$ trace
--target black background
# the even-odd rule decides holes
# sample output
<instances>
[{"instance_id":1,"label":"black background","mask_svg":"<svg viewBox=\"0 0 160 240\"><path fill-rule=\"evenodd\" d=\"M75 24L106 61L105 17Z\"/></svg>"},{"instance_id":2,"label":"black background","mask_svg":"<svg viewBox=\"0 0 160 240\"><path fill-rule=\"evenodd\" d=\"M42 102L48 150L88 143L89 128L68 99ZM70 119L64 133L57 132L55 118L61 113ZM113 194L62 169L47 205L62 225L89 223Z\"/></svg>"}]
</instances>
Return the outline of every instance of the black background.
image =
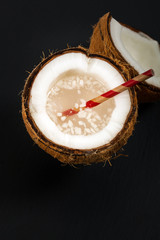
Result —
<instances>
[{"instance_id":1,"label":"black background","mask_svg":"<svg viewBox=\"0 0 160 240\"><path fill-rule=\"evenodd\" d=\"M100 164L96 164L91 166L74 168L69 166L62 166L58 160L52 158L33 143L24 126L21 115L21 92L29 72L39 63L44 52L47 57L49 50L58 50L66 48L67 44L73 46L81 45L88 47L90 37L92 33L92 27L102 15L109 11L117 20L128 24L145 32L160 42L159 7L158 2L136 1L132 2L116 1L69 2L57 1L17 1L4 1L1 5L0 11L1 35L1 108L1 132L0 185L0 239L21 239L25 240L48 239L95 240L117 239L156 240L160 239L160 123L160 102L139 105L139 115L133 134L124 148L124 152L128 157L122 156L112 161L112 166Z\"/></svg>"}]
</instances>

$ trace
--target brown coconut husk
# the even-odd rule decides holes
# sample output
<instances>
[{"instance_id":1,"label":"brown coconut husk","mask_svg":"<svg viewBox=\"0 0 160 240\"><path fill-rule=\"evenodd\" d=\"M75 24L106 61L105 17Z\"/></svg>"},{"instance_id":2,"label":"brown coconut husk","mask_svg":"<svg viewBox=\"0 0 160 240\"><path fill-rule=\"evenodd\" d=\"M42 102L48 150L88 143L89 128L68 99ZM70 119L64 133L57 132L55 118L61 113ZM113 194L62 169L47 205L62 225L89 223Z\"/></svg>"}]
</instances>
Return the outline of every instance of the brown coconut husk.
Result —
<instances>
[{"instance_id":1,"label":"brown coconut husk","mask_svg":"<svg viewBox=\"0 0 160 240\"><path fill-rule=\"evenodd\" d=\"M134 77L139 74L124 58L114 44L111 35L110 26L110 22L112 18L110 11L103 16L99 19L98 23L94 26L93 33L90 40L89 52L92 54L96 53L109 58L121 65L121 70L123 73L123 71L127 72L127 78L129 79ZM154 86L146 82L142 82L136 86L136 89L139 103L146 102L151 102L155 101L160 100L160 88ZM125 24L121 23L123 25L136 32L143 32L136 29Z\"/></svg>"},{"instance_id":2,"label":"brown coconut husk","mask_svg":"<svg viewBox=\"0 0 160 240\"><path fill-rule=\"evenodd\" d=\"M42 60L42 62L37 66L35 68L29 75L25 83L25 84L22 96L22 116L27 130L31 137L38 146L55 158L64 163L71 164L69 165L78 164L83 164L87 165L93 163L110 161L111 158L115 156L118 151L126 144L128 139L131 135L133 131L137 116L137 99L136 92L134 88L129 89L129 92L131 100L131 108L123 128L111 142L105 145L96 148L83 150L69 148L61 145L57 145L57 144L51 141L39 130L30 113L29 107L30 95L30 91L35 78L41 69L48 63L52 60L61 55L72 52L80 52L90 57L97 58L101 59L108 62L119 71L125 81L127 80L127 72L121 72L121 67L112 60L95 54L90 54L83 48L79 47L77 48L72 48L59 51Z\"/></svg>"}]
</instances>

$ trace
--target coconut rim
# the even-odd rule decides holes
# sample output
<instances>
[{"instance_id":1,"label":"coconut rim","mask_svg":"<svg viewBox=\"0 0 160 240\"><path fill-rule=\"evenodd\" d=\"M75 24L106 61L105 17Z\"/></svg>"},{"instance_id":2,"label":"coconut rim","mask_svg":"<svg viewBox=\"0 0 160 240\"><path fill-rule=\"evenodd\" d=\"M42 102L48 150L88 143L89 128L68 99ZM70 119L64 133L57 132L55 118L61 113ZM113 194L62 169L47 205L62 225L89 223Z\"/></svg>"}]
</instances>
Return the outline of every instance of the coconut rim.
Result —
<instances>
[{"instance_id":1,"label":"coconut rim","mask_svg":"<svg viewBox=\"0 0 160 240\"><path fill-rule=\"evenodd\" d=\"M110 37L110 40L115 49L120 57L125 63L126 64L132 67L134 70L137 76L139 73L134 67L130 65L130 63L126 61L126 60L122 55L120 51L119 51L115 45L111 35L111 29L110 31L111 27L110 24L113 17L112 16L110 12L103 16L106 16L107 24L106 24L109 37ZM140 84L152 91L159 93L160 89L160 88L157 88L159 87L153 85L153 84L148 83L145 81L146 82L141 82ZM155 40L152 38L148 35L142 31L139 30L135 28L124 23L118 21L118 23L127 28L137 33L141 33L145 35L149 38ZM133 76L134 77L135 73ZM160 47L160 44L159 45Z\"/></svg>"},{"instance_id":2,"label":"coconut rim","mask_svg":"<svg viewBox=\"0 0 160 240\"><path fill-rule=\"evenodd\" d=\"M51 54L46 58L41 61L33 70L29 75L25 83L24 89L22 95L22 112L24 111L26 114L24 121L26 125L26 119L30 125L33 133L37 135L38 141L39 141L46 145L47 148L54 149L54 151L56 151L60 153L70 154L74 155L73 153L75 153L75 155L80 155L88 154L92 153L96 151L102 151L106 149L113 148L114 145L116 145L120 135L124 135L126 131L125 126L130 123L133 117L137 112L136 97L136 93L134 87L128 89L129 91L130 98L131 102L131 106L128 114L122 128L112 140L108 143L101 146L89 149L79 149L67 147L66 146L55 143L46 137L39 129L31 115L29 108L30 95L33 82L38 73L40 72L43 67L58 56L72 52L79 52L84 54L88 57L100 59L105 61L113 66L120 74L125 82L127 81L127 74L125 77L125 73L122 73L120 67L117 66L114 62L114 61L106 57L96 54L89 54L87 50L81 47L73 47L75 48L70 48L58 51L52 54Z\"/></svg>"}]
</instances>

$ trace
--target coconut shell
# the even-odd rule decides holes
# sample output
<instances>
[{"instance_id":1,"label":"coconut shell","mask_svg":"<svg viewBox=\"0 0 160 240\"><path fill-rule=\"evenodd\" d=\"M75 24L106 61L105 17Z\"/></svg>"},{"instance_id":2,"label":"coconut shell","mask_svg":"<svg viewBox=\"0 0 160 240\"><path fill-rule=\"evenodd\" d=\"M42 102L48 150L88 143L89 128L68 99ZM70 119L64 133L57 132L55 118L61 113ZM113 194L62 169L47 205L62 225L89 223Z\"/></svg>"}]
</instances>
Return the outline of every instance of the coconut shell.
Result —
<instances>
[{"instance_id":1,"label":"coconut shell","mask_svg":"<svg viewBox=\"0 0 160 240\"><path fill-rule=\"evenodd\" d=\"M25 83L24 89L22 95L22 116L27 130L29 134L36 144L45 151L55 158L64 163L71 164L83 164L87 165L93 163L110 161L111 158L114 157L117 152L126 144L128 139L131 135L136 121L137 115L137 99L136 92L134 87L129 90L131 101L131 108L127 118L125 122L124 126L114 139L109 143L105 145L96 148L83 150L69 148L61 145L57 145L57 144L51 141L39 130L30 113L29 107L30 95L31 88L35 78L39 72L46 64L60 55L72 52L80 52L90 57L97 58L101 59L109 63L119 71L125 82L127 78L127 73L125 72L121 73L121 69L119 65L117 65L114 61L104 57L94 54L90 54L83 48L79 47L77 48L72 48L59 51L42 60L42 62L37 66L35 68L29 75Z\"/></svg>"},{"instance_id":2,"label":"coconut shell","mask_svg":"<svg viewBox=\"0 0 160 240\"><path fill-rule=\"evenodd\" d=\"M110 26L110 22L112 18L111 14L108 12L103 16L99 19L98 23L94 26L93 33L90 40L89 52L92 54L99 54L103 56L107 57L111 59L121 66L121 70L123 73L123 71L127 72L127 78L129 79L134 77L138 75L139 74L134 68L134 67L129 64L121 54L114 44L111 35ZM143 102L151 102L155 101L160 100L160 88L154 86L146 82L142 82L136 86L137 95L138 99L138 102L142 103ZM121 23L124 26L136 32L143 32L136 29L125 24Z\"/></svg>"}]
</instances>

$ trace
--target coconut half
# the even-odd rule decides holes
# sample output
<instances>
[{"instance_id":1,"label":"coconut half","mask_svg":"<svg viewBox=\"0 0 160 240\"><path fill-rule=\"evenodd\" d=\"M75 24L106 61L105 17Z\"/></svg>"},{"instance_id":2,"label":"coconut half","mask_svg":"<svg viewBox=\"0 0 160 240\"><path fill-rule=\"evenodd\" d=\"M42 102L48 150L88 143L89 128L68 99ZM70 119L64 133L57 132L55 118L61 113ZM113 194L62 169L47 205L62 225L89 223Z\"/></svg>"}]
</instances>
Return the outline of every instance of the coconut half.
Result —
<instances>
[{"instance_id":1,"label":"coconut half","mask_svg":"<svg viewBox=\"0 0 160 240\"><path fill-rule=\"evenodd\" d=\"M109 12L101 18L94 28L90 43L90 47L89 49L90 53L96 53L101 54L117 61L121 62L121 69L127 68L128 74L128 78L131 78L151 68L154 69L155 76L136 86L139 102L149 102L157 100L160 100L160 48L159 43L150 37L146 34L127 25L120 23L113 18Z\"/></svg>"},{"instance_id":2,"label":"coconut half","mask_svg":"<svg viewBox=\"0 0 160 240\"><path fill-rule=\"evenodd\" d=\"M112 109L107 121L107 112L111 102L107 101L109 105L101 104L98 111L98 106L93 109L84 110L75 116L71 116L64 119L61 112L69 107L74 107L79 100L73 95L76 91L79 95L79 99L82 99L83 90L84 92L83 101L90 100L91 94L96 97L99 91L111 89L127 81L127 73L121 73L119 65L108 59L98 55L89 54L85 49L79 47L68 49L52 54L40 63L30 74L25 84L22 96L22 114L25 125L32 139L45 151L62 162L72 164L89 164L95 162L100 162L110 160L127 141L133 130L137 115L137 102L136 93L134 88L128 90L116 96L112 100ZM74 126L76 124L79 126Z\"/></svg>"}]
</instances>

